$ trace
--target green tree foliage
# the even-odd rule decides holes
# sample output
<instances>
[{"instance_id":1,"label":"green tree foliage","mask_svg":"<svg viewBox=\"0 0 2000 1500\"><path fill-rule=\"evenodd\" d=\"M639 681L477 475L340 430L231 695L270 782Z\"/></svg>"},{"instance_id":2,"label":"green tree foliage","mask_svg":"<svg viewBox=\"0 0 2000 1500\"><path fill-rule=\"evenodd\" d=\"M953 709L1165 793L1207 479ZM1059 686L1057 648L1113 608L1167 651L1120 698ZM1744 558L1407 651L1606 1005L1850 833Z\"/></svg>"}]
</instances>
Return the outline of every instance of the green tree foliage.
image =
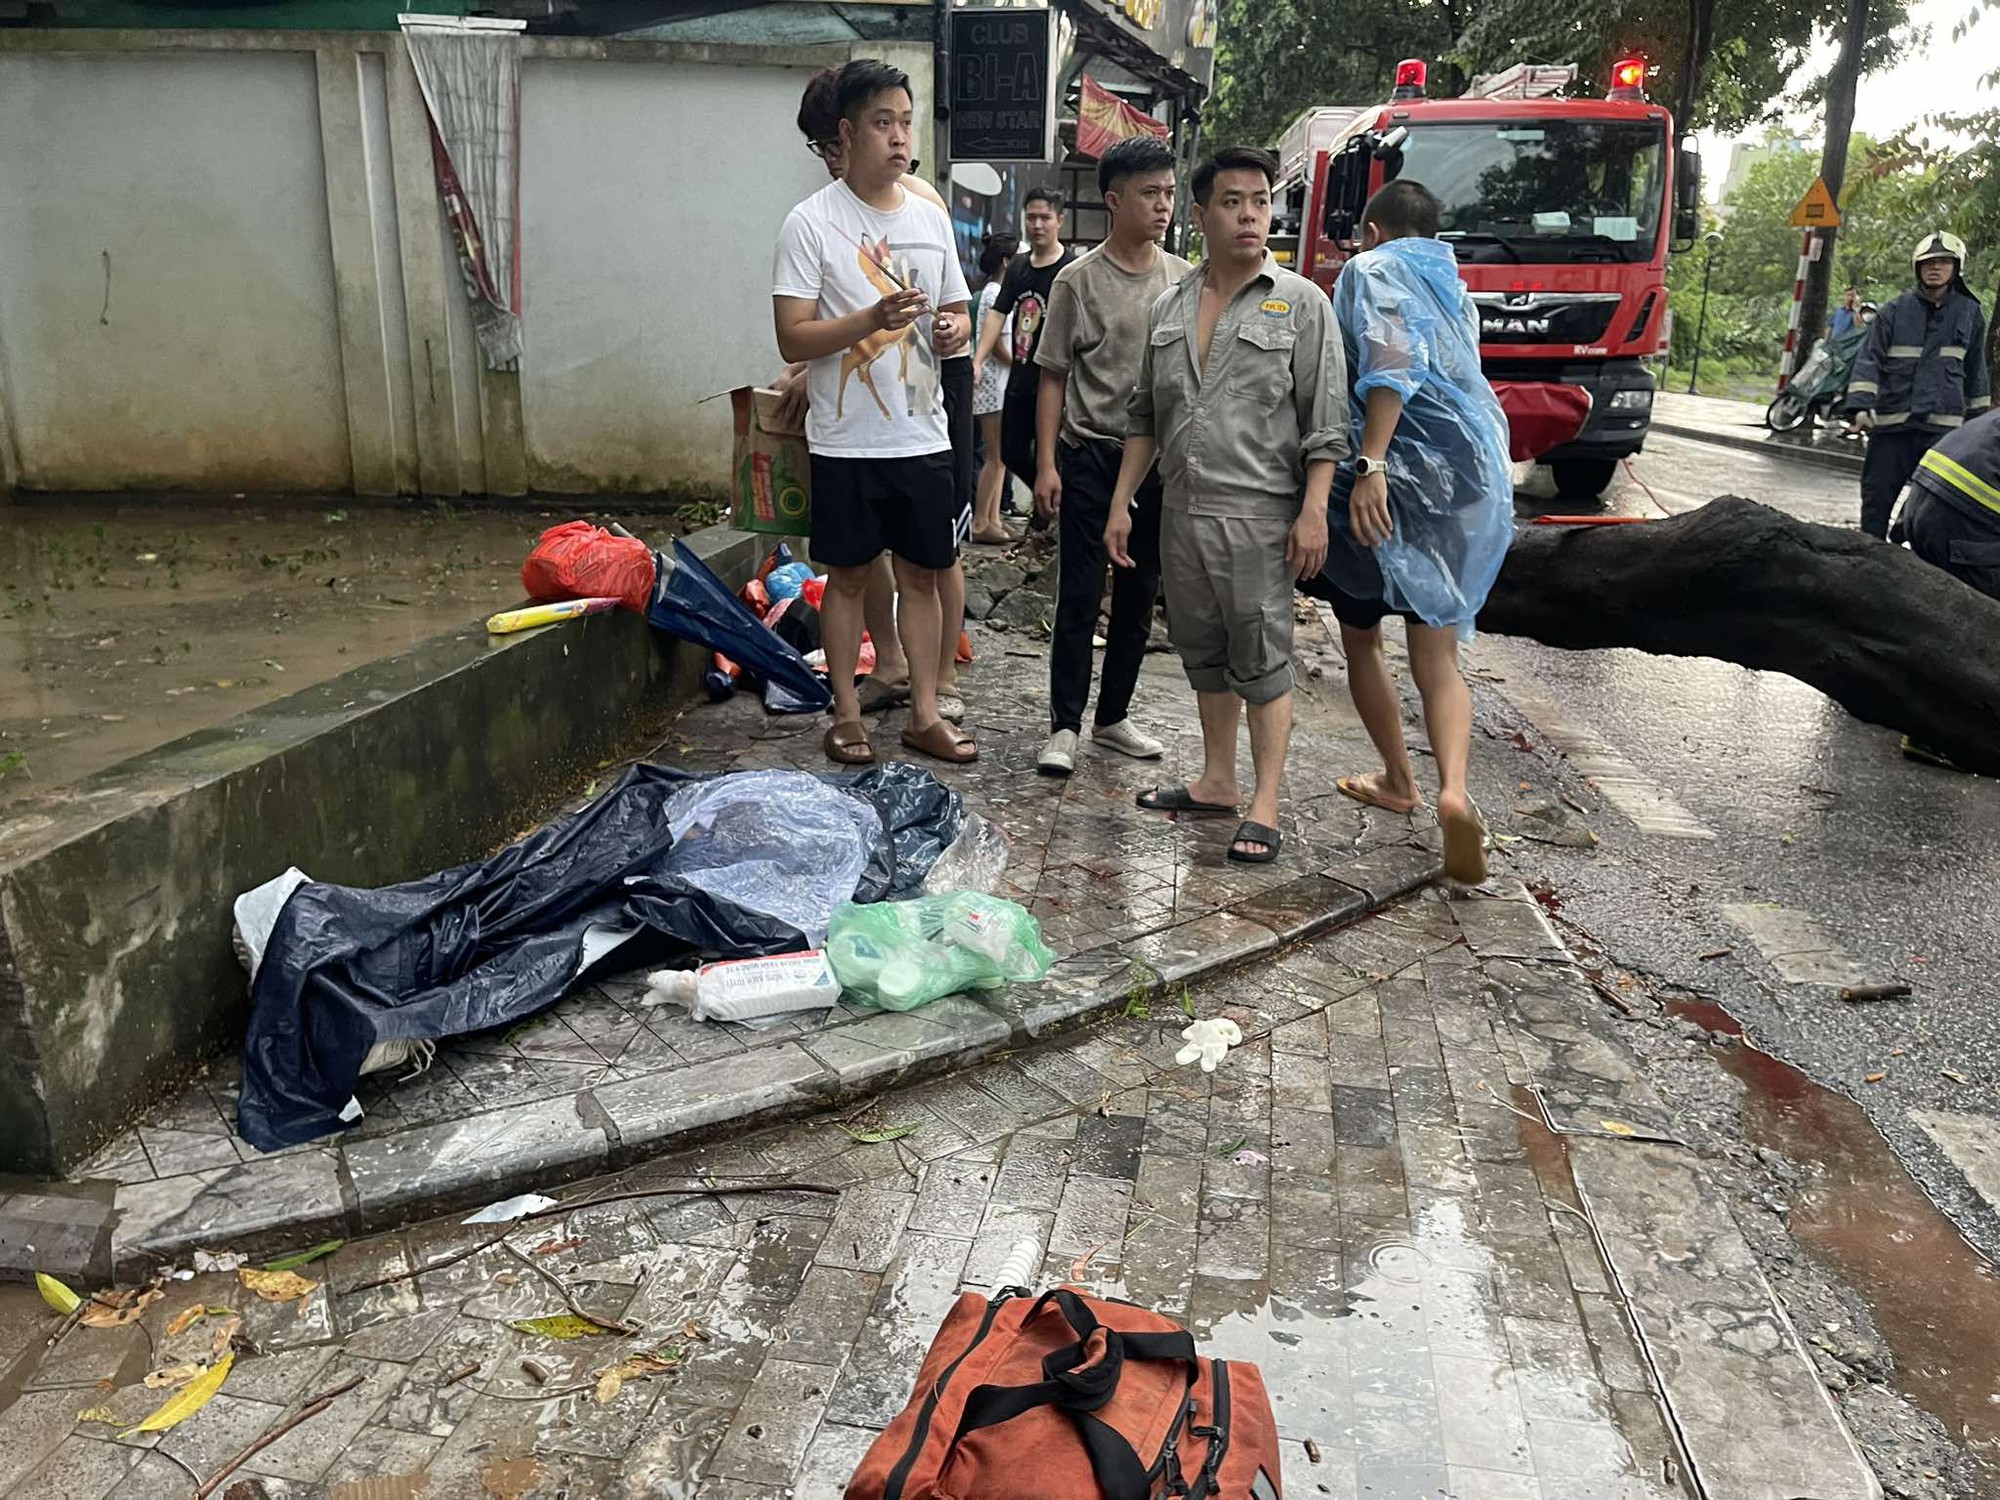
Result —
<instances>
[{"instance_id":1,"label":"green tree foliage","mask_svg":"<svg viewBox=\"0 0 2000 1500\"><path fill-rule=\"evenodd\" d=\"M1837 0L1502 0L1224 0L1215 96L1208 113L1208 139L1271 142L1300 111L1313 105L1366 103L1387 99L1397 60L1417 56L1433 61L1432 96L1456 94L1468 78L1526 61L1575 62L1581 67L1580 93L1601 93L1614 62L1637 52L1652 61L1649 93L1668 102L1678 96L1693 3L1707 6L1712 42L1693 123L1727 132L1768 116L1783 98L1788 82L1807 56L1817 30L1832 26L1845 7ZM1880 64L1905 40L1906 0L1877 0L1865 68Z\"/></svg>"}]
</instances>

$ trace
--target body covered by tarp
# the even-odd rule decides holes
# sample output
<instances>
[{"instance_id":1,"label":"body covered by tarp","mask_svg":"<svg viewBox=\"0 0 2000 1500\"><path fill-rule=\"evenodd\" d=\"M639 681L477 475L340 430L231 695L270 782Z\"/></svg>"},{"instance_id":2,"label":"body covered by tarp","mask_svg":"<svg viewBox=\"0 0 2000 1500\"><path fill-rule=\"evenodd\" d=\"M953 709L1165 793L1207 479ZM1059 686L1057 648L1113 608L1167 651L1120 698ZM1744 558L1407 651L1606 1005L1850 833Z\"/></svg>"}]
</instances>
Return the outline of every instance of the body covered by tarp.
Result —
<instances>
[{"instance_id":1,"label":"body covered by tarp","mask_svg":"<svg viewBox=\"0 0 2000 1500\"><path fill-rule=\"evenodd\" d=\"M853 775L757 772L702 779L648 764L636 766L585 807L486 859L398 885L368 890L308 881L291 892L261 948L254 979L237 1124L244 1138L265 1151L309 1140L352 1122L351 1099L365 1058L378 1042L398 1038L438 1040L516 1023L556 1003L590 968L631 939L651 934L704 953L737 958L797 950L822 937L824 916L841 903L911 897L967 824L959 797L919 768L894 763ZM727 856L734 854L786 888L761 895L745 870L732 881Z\"/></svg>"},{"instance_id":2,"label":"body covered by tarp","mask_svg":"<svg viewBox=\"0 0 2000 1500\"><path fill-rule=\"evenodd\" d=\"M1384 386L1400 394L1405 405L1386 457L1393 536L1374 550L1355 543L1347 517L1352 465L1342 465L1334 486L1329 557L1321 576L1351 596L1385 599L1390 608L1471 638L1475 617L1496 578L1514 533L1507 419L1479 366L1477 313L1460 278L1451 246L1434 239L1401 237L1348 261L1335 285L1334 304L1346 345L1357 447L1368 392Z\"/></svg>"}]
</instances>

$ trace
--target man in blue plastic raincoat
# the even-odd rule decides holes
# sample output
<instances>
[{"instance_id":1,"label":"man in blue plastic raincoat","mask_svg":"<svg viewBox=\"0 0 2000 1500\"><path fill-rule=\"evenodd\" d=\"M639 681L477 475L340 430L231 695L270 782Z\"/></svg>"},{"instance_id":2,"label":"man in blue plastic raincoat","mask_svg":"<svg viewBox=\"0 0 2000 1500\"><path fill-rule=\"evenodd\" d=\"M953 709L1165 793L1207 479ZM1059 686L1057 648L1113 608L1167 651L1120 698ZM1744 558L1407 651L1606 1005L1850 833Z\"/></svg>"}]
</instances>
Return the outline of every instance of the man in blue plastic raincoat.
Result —
<instances>
[{"instance_id":1,"label":"man in blue plastic raincoat","mask_svg":"<svg viewBox=\"0 0 2000 1500\"><path fill-rule=\"evenodd\" d=\"M1383 652L1381 620L1392 612L1406 620L1409 654L1439 775L1437 815L1445 837L1445 874L1473 884L1486 878L1485 831L1467 788L1472 703L1457 658L1513 539L1512 490L1505 415L1479 367L1477 313L1459 276L1453 249L1438 239L1438 201L1417 182L1395 181L1376 193L1363 212L1361 253L1344 267L1334 287L1334 307L1345 345L1357 435L1355 460L1339 466L1333 491L1328 562L1302 589L1329 602L1340 622L1353 701L1384 763L1383 772L1339 779L1344 795L1393 812L1414 812L1422 800L1403 735L1398 694Z\"/></svg>"}]
</instances>

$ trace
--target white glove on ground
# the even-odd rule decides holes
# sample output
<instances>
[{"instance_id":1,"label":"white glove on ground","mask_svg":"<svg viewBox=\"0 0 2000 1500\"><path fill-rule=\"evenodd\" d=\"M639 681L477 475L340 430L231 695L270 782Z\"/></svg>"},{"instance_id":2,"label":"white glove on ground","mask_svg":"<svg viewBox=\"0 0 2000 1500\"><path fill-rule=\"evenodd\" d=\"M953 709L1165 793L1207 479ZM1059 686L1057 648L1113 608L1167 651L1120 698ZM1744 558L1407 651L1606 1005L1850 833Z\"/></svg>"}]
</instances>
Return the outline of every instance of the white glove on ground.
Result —
<instances>
[{"instance_id":1,"label":"white glove on ground","mask_svg":"<svg viewBox=\"0 0 2000 1500\"><path fill-rule=\"evenodd\" d=\"M1238 1024L1226 1019L1215 1018L1196 1021L1180 1033L1188 1044L1176 1054L1175 1063L1183 1065L1199 1060L1203 1072L1213 1073L1231 1048L1242 1043L1243 1037Z\"/></svg>"}]
</instances>

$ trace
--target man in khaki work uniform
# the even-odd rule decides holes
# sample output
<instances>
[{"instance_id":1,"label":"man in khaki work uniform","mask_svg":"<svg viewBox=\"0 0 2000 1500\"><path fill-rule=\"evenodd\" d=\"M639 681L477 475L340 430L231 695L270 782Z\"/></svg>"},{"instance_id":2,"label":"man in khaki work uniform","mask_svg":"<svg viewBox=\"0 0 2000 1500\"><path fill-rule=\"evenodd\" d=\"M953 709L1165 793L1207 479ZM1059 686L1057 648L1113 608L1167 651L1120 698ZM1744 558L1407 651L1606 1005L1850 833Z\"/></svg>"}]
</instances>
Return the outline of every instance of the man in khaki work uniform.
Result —
<instances>
[{"instance_id":1,"label":"man in khaki work uniform","mask_svg":"<svg viewBox=\"0 0 2000 1500\"><path fill-rule=\"evenodd\" d=\"M1344 361L1330 304L1316 285L1278 266L1266 250L1277 162L1267 151L1231 147L1197 169L1191 183L1206 261L1155 303L1129 414L1127 442L1105 536L1113 562L1130 568L1131 503L1156 454L1165 488L1160 546L1170 636L1198 698L1204 745L1204 770L1190 786L1160 786L1139 794L1138 805L1149 810L1226 814L1237 809L1236 747L1240 700L1247 707L1256 785L1248 813L1228 850L1232 861L1267 864L1280 854L1279 790L1293 722L1293 588L1322 568L1328 548L1327 505L1336 462L1350 455Z\"/></svg>"}]
</instances>

